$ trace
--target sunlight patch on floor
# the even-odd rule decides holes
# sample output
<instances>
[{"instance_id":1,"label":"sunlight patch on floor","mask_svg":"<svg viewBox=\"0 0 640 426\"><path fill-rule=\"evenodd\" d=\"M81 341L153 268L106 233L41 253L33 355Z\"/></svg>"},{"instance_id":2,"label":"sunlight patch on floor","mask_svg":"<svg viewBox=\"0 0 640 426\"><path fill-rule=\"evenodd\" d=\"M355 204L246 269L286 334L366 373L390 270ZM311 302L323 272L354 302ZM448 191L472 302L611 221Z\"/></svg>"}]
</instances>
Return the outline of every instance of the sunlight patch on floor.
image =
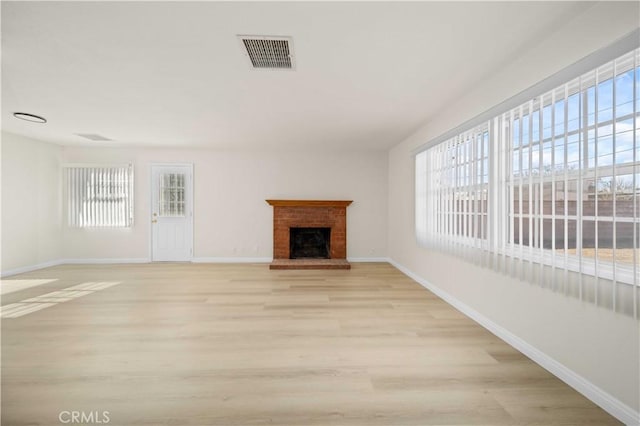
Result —
<instances>
[{"instance_id":1,"label":"sunlight patch on floor","mask_svg":"<svg viewBox=\"0 0 640 426\"><path fill-rule=\"evenodd\" d=\"M59 280L57 279L6 279L0 280L0 294L6 294L14 292L52 282Z\"/></svg>"},{"instance_id":2,"label":"sunlight patch on floor","mask_svg":"<svg viewBox=\"0 0 640 426\"><path fill-rule=\"evenodd\" d=\"M122 283L119 281L110 281L108 282L88 282L66 288L38 296L26 299L18 303L13 303L0 307L0 318L17 318L30 313L84 296ZM36 280L27 280L31 282Z\"/></svg>"},{"instance_id":3,"label":"sunlight patch on floor","mask_svg":"<svg viewBox=\"0 0 640 426\"><path fill-rule=\"evenodd\" d=\"M55 305L55 303L24 303L15 303L7 305L0 307L0 318L15 318Z\"/></svg>"}]
</instances>

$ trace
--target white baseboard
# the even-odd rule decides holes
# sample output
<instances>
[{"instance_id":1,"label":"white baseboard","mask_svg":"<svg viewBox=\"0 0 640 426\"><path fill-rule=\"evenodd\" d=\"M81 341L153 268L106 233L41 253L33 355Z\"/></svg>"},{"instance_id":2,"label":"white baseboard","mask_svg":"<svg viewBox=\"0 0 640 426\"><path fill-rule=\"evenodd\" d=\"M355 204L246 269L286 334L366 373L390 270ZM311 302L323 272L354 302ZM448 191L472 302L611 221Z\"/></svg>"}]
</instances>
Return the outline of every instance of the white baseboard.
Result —
<instances>
[{"instance_id":1,"label":"white baseboard","mask_svg":"<svg viewBox=\"0 0 640 426\"><path fill-rule=\"evenodd\" d=\"M149 263L152 261L148 258L73 258L69 259L60 259L35 265L31 265L2 272L0 276L4 277L32 271L48 267L65 264L132 264ZM270 263L273 259L270 257L195 257L190 261L194 263ZM382 257L378 258L350 258L349 261L354 262L388 262L389 258Z\"/></svg>"},{"instance_id":2,"label":"white baseboard","mask_svg":"<svg viewBox=\"0 0 640 426\"><path fill-rule=\"evenodd\" d=\"M370 263L385 262L389 262L389 258L385 257L350 257L347 259L349 262L360 263Z\"/></svg>"},{"instance_id":3,"label":"white baseboard","mask_svg":"<svg viewBox=\"0 0 640 426\"><path fill-rule=\"evenodd\" d=\"M270 263L273 259L270 257L198 257L192 259L192 263Z\"/></svg>"},{"instance_id":4,"label":"white baseboard","mask_svg":"<svg viewBox=\"0 0 640 426\"><path fill-rule=\"evenodd\" d=\"M0 277L6 277L19 274L33 271L62 264L64 262L61 260L51 260L53 261L44 262L39 264L26 266L9 270L3 271L0 273Z\"/></svg>"},{"instance_id":5,"label":"white baseboard","mask_svg":"<svg viewBox=\"0 0 640 426\"><path fill-rule=\"evenodd\" d=\"M613 396L535 347L504 328L436 286L426 280L392 259L388 259L389 263L414 280L441 298L461 312L478 323L537 363L622 422L628 425L640 425L640 412L636 411Z\"/></svg>"},{"instance_id":6,"label":"white baseboard","mask_svg":"<svg viewBox=\"0 0 640 426\"><path fill-rule=\"evenodd\" d=\"M54 266L69 264L118 264L141 263L147 263L151 261L147 258L84 258L80 259L59 259L42 263L4 271L0 273L0 277L6 277Z\"/></svg>"},{"instance_id":7,"label":"white baseboard","mask_svg":"<svg viewBox=\"0 0 640 426\"><path fill-rule=\"evenodd\" d=\"M198 257L192 259L192 262L197 263L271 263L273 259L270 257ZM374 262L387 262L390 260L385 257L355 257L346 259L350 262L358 263L359 262L363 263Z\"/></svg>"},{"instance_id":8,"label":"white baseboard","mask_svg":"<svg viewBox=\"0 0 640 426\"><path fill-rule=\"evenodd\" d=\"M152 261L148 258L78 258L74 259L65 259L60 262L63 264L133 264L148 263Z\"/></svg>"},{"instance_id":9,"label":"white baseboard","mask_svg":"<svg viewBox=\"0 0 640 426\"><path fill-rule=\"evenodd\" d=\"M71 258L69 259L61 259L4 271L0 272L0 277L5 277L37 270L49 267L66 264L131 264L150 263L152 259L146 258ZM271 263L272 257L195 257L190 261L194 263ZM357 263L376 262L389 262L389 259L385 257L357 257L347 259L351 262Z\"/></svg>"}]
</instances>

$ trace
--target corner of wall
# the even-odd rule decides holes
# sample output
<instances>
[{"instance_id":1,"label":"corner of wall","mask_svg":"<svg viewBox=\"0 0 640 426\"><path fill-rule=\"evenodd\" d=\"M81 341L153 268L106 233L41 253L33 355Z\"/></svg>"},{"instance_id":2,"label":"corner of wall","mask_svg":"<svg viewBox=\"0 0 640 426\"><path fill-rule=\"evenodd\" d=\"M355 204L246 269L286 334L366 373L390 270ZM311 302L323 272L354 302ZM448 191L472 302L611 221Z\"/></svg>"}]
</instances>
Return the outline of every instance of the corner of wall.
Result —
<instances>
[{"instance_id":1,"label":"corner of wall","mask_svg":"<svg viewBox=\"0 0 640 426\"><path fill-rule=\"evenodd\" d=\"M40 265L50 265L61 257L60 249L62 241L61 224L60 175L61 146L2 131L2 138L2 255L2 264L3 276L8 271L22 270L26 268L34 268Z\"/></svg>"}]
</instances>

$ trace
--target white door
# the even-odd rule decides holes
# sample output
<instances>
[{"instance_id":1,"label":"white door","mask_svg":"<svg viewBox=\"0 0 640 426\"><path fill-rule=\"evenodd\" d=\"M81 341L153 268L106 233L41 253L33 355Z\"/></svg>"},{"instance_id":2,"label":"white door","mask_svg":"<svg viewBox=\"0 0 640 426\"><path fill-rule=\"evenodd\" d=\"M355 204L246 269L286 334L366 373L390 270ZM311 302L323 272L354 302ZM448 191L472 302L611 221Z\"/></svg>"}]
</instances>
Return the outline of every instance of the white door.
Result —
<instances>
[{"instance_id":1,"label":"white door","mask_svg":"<svg viewBox=\"0 0 640 426\"><path fill-rule=\"evenodd\" d=\"M193 165L151 165L151 186L152 190L151 201L152 225L151 240L152 261L188 261L192 259L193 223Z\"/></svg>"}]
</instances>

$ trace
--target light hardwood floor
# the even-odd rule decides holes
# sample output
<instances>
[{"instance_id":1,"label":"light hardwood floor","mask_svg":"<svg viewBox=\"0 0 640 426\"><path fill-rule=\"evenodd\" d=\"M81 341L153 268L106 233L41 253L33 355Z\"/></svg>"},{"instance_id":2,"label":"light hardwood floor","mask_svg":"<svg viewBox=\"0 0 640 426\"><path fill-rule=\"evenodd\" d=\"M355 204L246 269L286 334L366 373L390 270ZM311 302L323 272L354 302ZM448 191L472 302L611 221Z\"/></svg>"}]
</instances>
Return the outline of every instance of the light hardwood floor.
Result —
<instances>
[{"instance_id":1,"label":"light hardwood floor","mask_svg":"<svg viewBox=\"0 0 640 426\"><path fill-rule=\"evenodd\" d=\"M355 264L351 271L271 271L267 265L158 264L133 265L61 266L12 277L16 279L58 279L53 282L4 295L3 306L88 282L121 282L116 285L18 317L2 319L2 425L58 425L61 411L109 412L110 425L463 425L481 424L486 425L595 425L618 424L616 420L549 373L388 264Z\"/></svg>"}]
</instances>

